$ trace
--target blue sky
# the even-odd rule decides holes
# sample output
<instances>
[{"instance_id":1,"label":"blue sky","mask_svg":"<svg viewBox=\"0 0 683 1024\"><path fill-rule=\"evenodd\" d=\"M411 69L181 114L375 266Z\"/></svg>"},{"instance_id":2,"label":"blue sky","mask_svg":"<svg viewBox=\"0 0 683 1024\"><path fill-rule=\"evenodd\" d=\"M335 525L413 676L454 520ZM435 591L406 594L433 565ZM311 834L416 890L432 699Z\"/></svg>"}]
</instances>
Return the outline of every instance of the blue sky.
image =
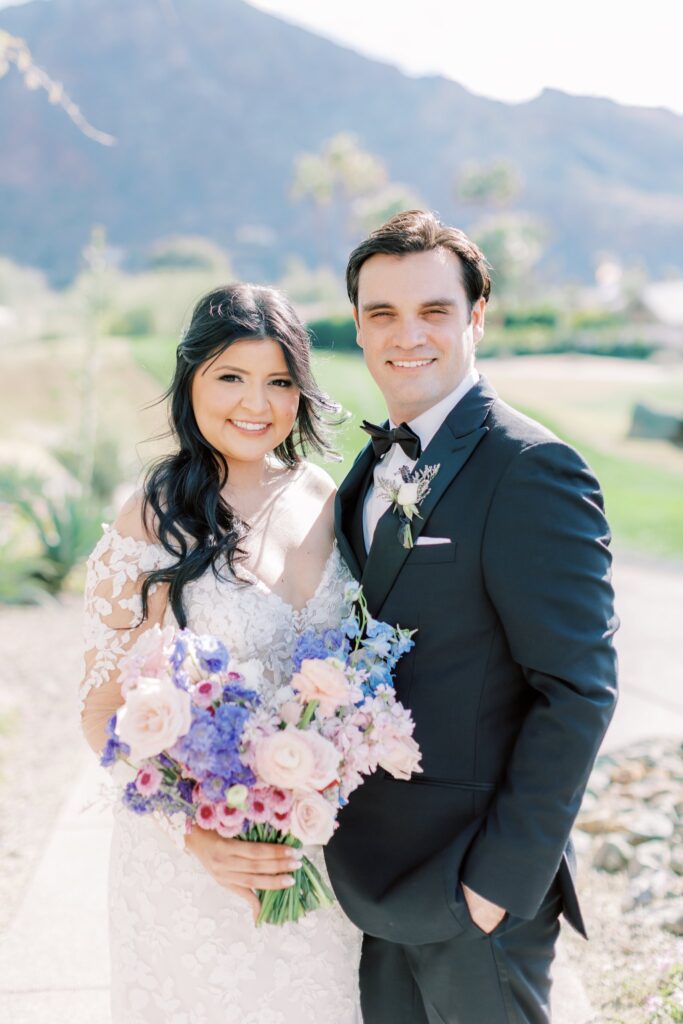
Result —
<instances>
[{"instance_id":1,"label":"blue sky","mask_svg":"<svg viewBox=\"0 0 683 1024\"><path fill-rule=\"evenodd\" d=\"M441 0L354 0L248 0L254 5L368 55L395 65L410 74L440 73L461 83L474 92L513 103L534 97L546 86L575 94L605 96L626 104L667 107L683 115L683 76L680 72L680 40L683 35L683 7L678 0L648 0L648 4L626 4L621 0L514 0L490 0L476 4L445 3ZM17 0L0 0L2 7ZM170 6L178 0L162 0Z\"/></svg>"}]
</instances>

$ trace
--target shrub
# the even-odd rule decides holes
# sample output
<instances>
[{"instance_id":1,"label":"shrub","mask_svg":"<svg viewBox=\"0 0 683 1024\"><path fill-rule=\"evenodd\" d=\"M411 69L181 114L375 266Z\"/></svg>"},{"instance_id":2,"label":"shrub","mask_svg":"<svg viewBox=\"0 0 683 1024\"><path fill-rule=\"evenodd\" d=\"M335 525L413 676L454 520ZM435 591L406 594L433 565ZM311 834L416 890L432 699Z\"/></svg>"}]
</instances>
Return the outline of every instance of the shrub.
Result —
<instances>
[{"instance_id":1,"label":"shrub","mask_svg":"<svg viewBox=\"0 0 683 1024\"><path fill-rule=\"evenodd\" d=\"M325 349L339 351L359 351L356 342L356 325L352 317L339 316L315 320L308 323L308 329L312 337L313 349Z\"/></svg>"},{"instance_id":2,"label":"shrub","mask_svg":"<svg viewBox=\"0 0 683 1024\"><path fill-rule=\"evenodd\" d=\"M119 313L113 317L108 325L108 333L115 336L134 337L146 336L154 333L155 324L153 312L148 307L138 306Z\"/></svg>"}]
</instances>

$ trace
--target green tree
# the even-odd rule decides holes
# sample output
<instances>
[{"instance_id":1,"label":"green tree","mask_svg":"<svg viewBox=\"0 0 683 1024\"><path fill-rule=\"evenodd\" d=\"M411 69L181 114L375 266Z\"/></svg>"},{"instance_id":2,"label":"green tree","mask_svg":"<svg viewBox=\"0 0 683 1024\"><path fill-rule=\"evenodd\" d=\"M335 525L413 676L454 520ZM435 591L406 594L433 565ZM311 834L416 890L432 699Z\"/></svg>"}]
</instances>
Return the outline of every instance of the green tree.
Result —
<instances>
[{"instance_id":1,"label":"green tree","mask_svg":"<svg viewBox=\"0 0 683 1024\"><path fill-rule=\"evenodd\" d=\"M456 197L459 201L475 207L480 214L468 231L485 253L491 265L496 294L505 300L514 297L518 299L529 290L531 271L543 254L548 231L543 222L521 210L510 210L511 203L521 194L522 182L521 175L511 162L501 159L489 163L471 162L464 166L456 181Z\"/></svg>"},{"instance_id":2,"label":"green tree","mask_svg":"<svg viewBox=\"0 0 683 1024\"><path fill-rule=\"evenodd\" d=\"M336 249L331 242L341 231L348 235L376 227L394 213L411 206L421 206L420 200L410 188L390 181L386 167L378 157L362 148L356 136L350 133L339 133L326 141L317 153L302 153L295 161L290 197L293 202L308 202L313 208L316 224L316 236L320 241L320 262L337 264ZM341 259L341 244L338 253Z\"/></svg>"}]
</instances>

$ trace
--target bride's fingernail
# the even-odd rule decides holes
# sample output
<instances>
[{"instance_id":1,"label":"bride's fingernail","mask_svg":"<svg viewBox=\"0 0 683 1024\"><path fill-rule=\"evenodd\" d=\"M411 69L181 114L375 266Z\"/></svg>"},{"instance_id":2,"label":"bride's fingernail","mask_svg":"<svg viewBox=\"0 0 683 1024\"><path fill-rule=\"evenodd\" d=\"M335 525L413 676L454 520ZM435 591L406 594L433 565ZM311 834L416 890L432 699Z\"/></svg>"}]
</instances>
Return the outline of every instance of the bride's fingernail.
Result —
<instances>
[{"instance_id":1,"label":"bride's fingernail","mask_svg":"<svg viewBox=\"0 0 683 1024\"><path fill-rule=\"evenodd\" d=\"M284 886L290 886L294 884L295 880L293 877L289 876L284 876L282 880Z\"/></svg>"}]
</instances>

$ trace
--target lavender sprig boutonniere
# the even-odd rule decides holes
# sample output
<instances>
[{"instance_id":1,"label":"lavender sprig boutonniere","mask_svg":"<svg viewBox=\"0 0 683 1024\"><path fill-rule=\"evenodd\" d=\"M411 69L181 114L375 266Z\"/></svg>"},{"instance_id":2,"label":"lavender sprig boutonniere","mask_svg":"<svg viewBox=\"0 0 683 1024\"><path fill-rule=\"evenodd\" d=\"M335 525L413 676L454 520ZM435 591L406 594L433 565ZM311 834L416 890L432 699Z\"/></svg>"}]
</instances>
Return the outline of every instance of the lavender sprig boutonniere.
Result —
<instances>
[{"instance_id":1,"label":"lavender sprig boutonniere","mask_svg":"<svg viewBox=\"0 0 683 1024\"><path fill-rule=\"evenodd\" d=\"M404 466L399 470L399 476L392 480L380 477L377 482L381 495L392 504L392 512L396 513L400 523L398 537L404 547L409 549L413 547L412 522L414 518L421 518L418 508L431 490L431 482L439 470L440 464L423 467L420 471L410 470Z\"/></svg>"}]
</instances>

